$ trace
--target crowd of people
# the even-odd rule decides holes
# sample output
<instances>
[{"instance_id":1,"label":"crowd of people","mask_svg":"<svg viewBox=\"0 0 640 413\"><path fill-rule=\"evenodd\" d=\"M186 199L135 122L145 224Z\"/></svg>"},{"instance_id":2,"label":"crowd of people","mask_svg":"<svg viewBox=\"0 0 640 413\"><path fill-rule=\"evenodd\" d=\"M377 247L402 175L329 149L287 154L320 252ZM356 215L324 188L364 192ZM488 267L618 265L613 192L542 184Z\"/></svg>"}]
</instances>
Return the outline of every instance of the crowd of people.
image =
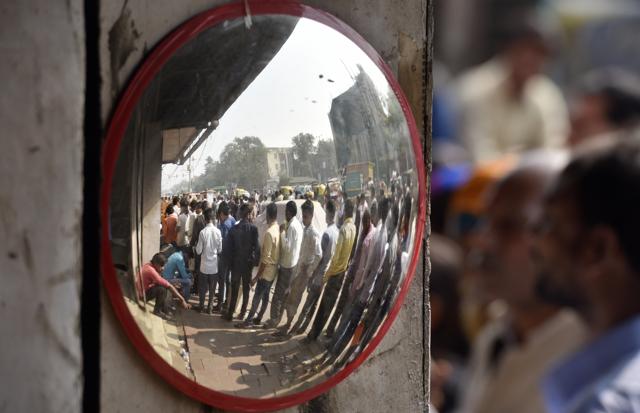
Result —
<instances>
[{"instance_id":1,"label":"crowd of people","mask_svg":"<svg viewBox=\"0 0 640 413\"><path fill-rule=\"evenodd\" d=\"M175 196L164 200L160 250L141 271L147 301L154 300L154 314L169 320L175 311L174 302L207 315L216 314L239 329L254 328L273 329L272 336L284 339L305 334L302 343L322 342L325 350L316 363L342 365L355 357L367 345L390 310L402 280L406 274L414 229L412 225L415 199L409 186L396 179L388 185L371 185L357 197L326 197L322 203L314 200L313 193L292 193L287 201L278 190L266 197L259 194L236 197L220 194L212 202L202 199ZM266 227L261 240L256 222L257 215L263 215ZM327 228L322 230L313 224L314 214L325 218ZM278 223L278 204L284 207L284 221ZM192 291L198 295L197 305L189 303Z\"/></svg>"},{"instance_id":2,"label":"crowd of people","mask_svg":"<svg viewBox=\"0 0 640 413\"><path fill-rule=\"evenodd\" d=\"M600 67L586 73L563 91L543 70L553 56L554 46L537 27L522 24L506 38L501 51L490 60L462 73L447 84L455 128L447 134L434 135L431 213L432 233L429 240L431 265L430 288L431 318L431 408L442 413L553 413L640 412L640 250L636 241L640 222L635 212L640 204L640 81L637 74L622 67Z\"/></svg>"}]
</instances>

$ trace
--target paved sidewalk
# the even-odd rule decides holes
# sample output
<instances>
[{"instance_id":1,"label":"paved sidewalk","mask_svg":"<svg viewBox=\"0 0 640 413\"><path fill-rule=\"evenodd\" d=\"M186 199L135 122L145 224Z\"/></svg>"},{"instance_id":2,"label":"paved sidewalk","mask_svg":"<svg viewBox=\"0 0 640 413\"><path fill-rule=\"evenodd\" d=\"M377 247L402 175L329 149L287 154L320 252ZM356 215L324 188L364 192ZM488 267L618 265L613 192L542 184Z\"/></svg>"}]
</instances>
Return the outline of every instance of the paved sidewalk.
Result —
<instances>
[{"instance_id":1,"label":"paved sidewalk","mask_svg":"<svg viewBox=\"0 0 640 413\"><path fill-rule=\"evenodd\" d=\"M234 327L234 323L223 320L219 314L207 315L191 310L181 310L176 318L184 325L193 374L197 382L212 389L244 397L263 398L288 394L306 389L327 379L323 371L317 371L303 366L303 362L314 358L322 352L322 345L315 343L306 346L300 343L304 335L287 338L272 337L273 329L267 330L261 328L241 329ZM191 304L197 304L194 299Z\"/></svg>"},{"instance_id":2,"label":"paved sidewalk","mask_svg":"<svg viewBox=\"0 0 640 413\"><path fill-rule=\"evenodd\" d=\"M164 360L178 371L191 379L195 379L189 364L188 355L186 349L186 343L184 339L184 330L182 324L175 321L167 321L153 314L153 303L146 303L146 312L135 302L125 297L125 301L129 309L141 330L147 339L152 345L156 351Z\"/></svg>"}]
</instances>

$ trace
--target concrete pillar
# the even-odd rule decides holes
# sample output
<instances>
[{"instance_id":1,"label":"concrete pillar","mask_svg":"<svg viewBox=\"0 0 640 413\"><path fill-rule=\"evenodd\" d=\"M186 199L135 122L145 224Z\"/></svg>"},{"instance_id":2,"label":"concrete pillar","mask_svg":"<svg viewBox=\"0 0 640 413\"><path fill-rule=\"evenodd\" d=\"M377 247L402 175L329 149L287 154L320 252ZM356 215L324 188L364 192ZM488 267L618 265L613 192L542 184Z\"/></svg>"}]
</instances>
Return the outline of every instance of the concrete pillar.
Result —
<instances>
[{"instance_id":1,"label":"concrete pillar","mask_svg":"<svg viewBox=\"0 0 640 413\"><path fill-rule=\"evenodd\" d=\"M3 82L0 98L0 123L2 127L0 158L0 261L2 284L0 291L0 313L2 329L0 336L0 369L3 375L3 384L0 388L0 410L8 412L80 412L82 396L82 361L79 324L80 311L83 169L83 130L85 73L84 20L81 0L60 1L32 0L15 2L3 2L0 8L0 72Z\"/></svg>"}]
</instances>

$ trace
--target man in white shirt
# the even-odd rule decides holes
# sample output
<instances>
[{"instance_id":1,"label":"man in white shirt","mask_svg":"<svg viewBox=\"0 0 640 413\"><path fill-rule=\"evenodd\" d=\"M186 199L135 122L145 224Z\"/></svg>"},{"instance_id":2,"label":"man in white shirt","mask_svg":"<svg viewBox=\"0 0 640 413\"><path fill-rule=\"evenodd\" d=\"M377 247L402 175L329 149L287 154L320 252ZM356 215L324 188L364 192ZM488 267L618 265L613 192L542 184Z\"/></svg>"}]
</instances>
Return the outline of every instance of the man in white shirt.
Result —
<instances>
[{"instance_id":1,"label":"man in white shirt","mask_svg":"<svg viewBox=\"0 0 640 413\"><path fill-rule=\"evenodd\" d=\"M275 334L282 335L286 335L297 312L302 296L311 276L314 272L322 257L322 253L320 235L317 230L313 227L312 222L314 214L314 205L311 200L307 200L301 205L304 229L298 265L296 266L290 288L285 292L286 298L284 309L286 313L286 324Z\"/></svg>"},{"instance_id":2,"label":"man in white shirt","mask_svg":"<svg viewBox=\"0 0 640 413\"><path fill-rule=\"evenodd\" d=\"M222 249L222 238L220 230L213 225L213 210L210 208L204 211L205 228L200 231L198 242L195 248L196 253L200 255L200 262L198 286L199 294L199 309L201 313L204 312L204 303L206 294L208 289L209 294L207 310L208 315L212 313L213 298L215 293L215 288L218 281L218 258Z\"/></svg>"},{"instance_id":3,"label":"man in white shirt","mask_svg":"<svg viewBox=\"0 0 640 413\"><path fill-rule=\"evenodd\" d=\"M303 235L303 229L301 224L296 217L297 213L297 205L294 201L290 201L286 204L285 211L285 217L287 221L282 227L280 256L279 261L279 269L277 277L275 289L271 304L270 313L270 319L264 324L265 328L270 328L277 327L284 309L284 305L291 281L294 269L298 263Z\"/></svg>"},{"instance_id":4,"label":"man in white shirt","mask_svg":"<svg viewBox=\"0 0 640 413\"><path fill-rule=\"evenodd\" d=\"M188 235L188 222L189 218L188 201L184 198L180 200L180 214L178 215L177 232L177 247L183 251L183 253L189 242Z\"/></svg>"}]
</instances>

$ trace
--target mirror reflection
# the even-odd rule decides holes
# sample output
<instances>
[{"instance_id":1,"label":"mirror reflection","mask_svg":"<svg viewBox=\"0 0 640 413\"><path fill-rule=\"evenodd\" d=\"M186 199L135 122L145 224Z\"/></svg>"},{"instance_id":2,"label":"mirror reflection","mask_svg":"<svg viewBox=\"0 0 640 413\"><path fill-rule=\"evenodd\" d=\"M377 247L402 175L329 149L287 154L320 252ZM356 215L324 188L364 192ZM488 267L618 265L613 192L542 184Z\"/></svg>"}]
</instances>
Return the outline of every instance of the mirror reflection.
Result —
<instances>
[{"instance_id":1,"label":"mirror reflection","mask_svg":"<svg viewBox=\"0 0 640 413\"><path fill-rule=\"evenodd\" d=\"M398 100L381 70L351 40L329 27L309 19L281 15L253 16L251 28L241 19L229 21L206 30L178 50L153 79L132 114L117 163L111 206L111 236L114 261L126 303L140 328L161 357L182 374L211 389L245 397L262 398L294 393L322 382L363 352L390 312L405 277L414 243L418 197L416 161L406 120Z\"/></svg>"}]
</instances>

